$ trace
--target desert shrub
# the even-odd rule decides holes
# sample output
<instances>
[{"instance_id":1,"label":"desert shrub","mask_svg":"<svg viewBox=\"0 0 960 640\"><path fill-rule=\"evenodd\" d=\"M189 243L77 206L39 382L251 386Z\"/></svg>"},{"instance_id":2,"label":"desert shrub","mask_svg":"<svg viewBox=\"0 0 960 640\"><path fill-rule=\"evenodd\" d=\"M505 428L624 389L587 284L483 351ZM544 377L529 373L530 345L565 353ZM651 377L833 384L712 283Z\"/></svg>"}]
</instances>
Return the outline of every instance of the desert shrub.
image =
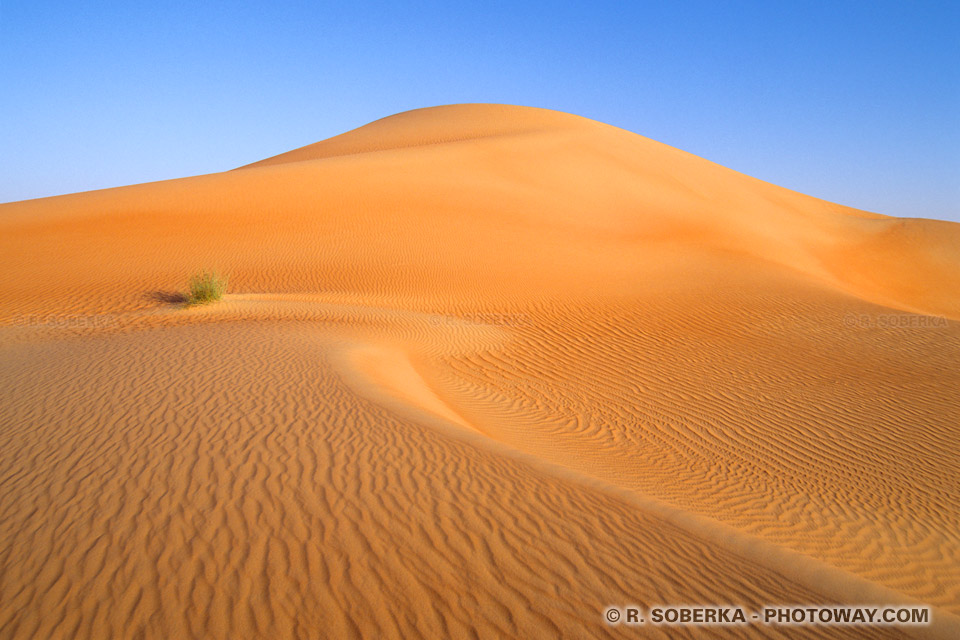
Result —
<instances>
[{"instance_id":1,"label":"desert shrub","mask_svg":"<svg viewBox=\"0 0 960 640\"><path fill-rule=\"evenodd\" d=\"M214 271L204 271L194 275L190 280L189 285L189 289L186 295L186 300L188 305L198 305L211 303L220 300L226 291L227 285L226 277L220 275Z\"/></svg>"}]
</instances>

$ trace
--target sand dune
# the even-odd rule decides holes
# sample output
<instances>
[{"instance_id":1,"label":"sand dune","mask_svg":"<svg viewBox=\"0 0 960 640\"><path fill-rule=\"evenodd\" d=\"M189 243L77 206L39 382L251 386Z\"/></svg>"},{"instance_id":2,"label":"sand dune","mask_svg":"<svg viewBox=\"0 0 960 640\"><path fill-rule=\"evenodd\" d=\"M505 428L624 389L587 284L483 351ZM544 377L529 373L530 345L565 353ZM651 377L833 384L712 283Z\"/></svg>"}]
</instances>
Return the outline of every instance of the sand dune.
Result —
<instances>
[{"instance_id":1,"label":"sand dune","mask_svg":"<svg viewBox=\"0 0 960 640\"><path fill-rule=\"evenodd\" d=\"M457 105L398 114L328 140L225 173L0 205L0 638L219 637L852 637L840 627L608 627L601 618L606 605L923 603L934 608L932 626L857 629L865 637L956 637L960 632L960 224L860 212L777 187L614 127L548 110L492 105ZM174 295L193 271L211 267L229 273L232 294L210 307L179 309Z\"/></svg>"}]
</instances>

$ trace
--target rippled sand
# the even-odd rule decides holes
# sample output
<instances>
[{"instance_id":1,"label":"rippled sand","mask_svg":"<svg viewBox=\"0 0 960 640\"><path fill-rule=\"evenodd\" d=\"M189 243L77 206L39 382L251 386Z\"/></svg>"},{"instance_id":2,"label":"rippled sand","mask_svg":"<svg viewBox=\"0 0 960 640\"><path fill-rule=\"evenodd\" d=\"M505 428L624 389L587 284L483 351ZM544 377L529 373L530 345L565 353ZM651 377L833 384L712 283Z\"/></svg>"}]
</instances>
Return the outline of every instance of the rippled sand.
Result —
<instances>
[{"instance_id":1,"label":"rippled sand","mask_svg":"<svg viewBox=\"0 0 960 640\"><path fill-rule=\"evenodd\" d=\"M773 186L622 130L558 112L508 106L462 105L409 112L235 171L0 206L0 638L641 637L851 637L850 629L831 627L607 627L601 615L608 604L924 604L934 607L931 627L856 629L864 637L960 638L960 224L895 218L853 210ZM231 293L212 306L182 309L176 295L193 271L214 267L230 275Z\"/></svg>"}]
</instances>

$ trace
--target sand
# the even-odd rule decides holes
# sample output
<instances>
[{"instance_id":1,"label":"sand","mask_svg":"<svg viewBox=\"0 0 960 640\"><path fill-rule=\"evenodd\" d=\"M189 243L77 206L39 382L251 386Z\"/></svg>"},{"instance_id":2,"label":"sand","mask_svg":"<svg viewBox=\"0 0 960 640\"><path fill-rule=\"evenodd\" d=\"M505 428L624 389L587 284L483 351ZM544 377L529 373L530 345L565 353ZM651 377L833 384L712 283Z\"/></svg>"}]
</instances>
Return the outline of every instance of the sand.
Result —
<instances>
[{"instance_id":1,"label":"sand","mask_svg":"<svg viewBox=\"0 0 960 640\"><path fill-rule=\"evenodd\" d=\"M699 637L852 637L840 627L609 627L602 621L605 606L676 604L924 604L932 607L932 626L856 629L860 637L959 637L960 627L960 224L857 211L771 185L629 132L564 113L499 105L455 105L399 114L323 142L224 173L0 205L0 638ZM182 308L176 299L192 272L217 268L230 278L230 294L211 306Z\"/></svg>"}]
</instances>

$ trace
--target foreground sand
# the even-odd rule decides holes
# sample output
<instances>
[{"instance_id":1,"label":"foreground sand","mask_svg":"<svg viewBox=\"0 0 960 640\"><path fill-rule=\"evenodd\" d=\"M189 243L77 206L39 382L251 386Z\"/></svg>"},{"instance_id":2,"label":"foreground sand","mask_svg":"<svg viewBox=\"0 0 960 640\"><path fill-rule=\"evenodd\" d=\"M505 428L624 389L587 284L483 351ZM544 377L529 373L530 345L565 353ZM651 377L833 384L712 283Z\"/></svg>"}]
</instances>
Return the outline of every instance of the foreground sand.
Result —
<instances>
[{"instance_id":1,"label":"foreground sand","mask_svg":"<svg viewBox=\"0 0 960 640\"><path fill-rule=\"evenodd\" d=\"M603 625L606 604L924 603L934 607L932 627L856 630L869 637L957 637L960 605L960 224L888 217L852 210L772 186L619 129L560 113L515 107L467 105L401 113L342 136L227 173L0 205L0 638L353 637L852 636L849 628L629 628ZM181 309L174 295L192 272L210 266L230 274L232 295L210 307Z\"/></svg>"}]
</instances>

